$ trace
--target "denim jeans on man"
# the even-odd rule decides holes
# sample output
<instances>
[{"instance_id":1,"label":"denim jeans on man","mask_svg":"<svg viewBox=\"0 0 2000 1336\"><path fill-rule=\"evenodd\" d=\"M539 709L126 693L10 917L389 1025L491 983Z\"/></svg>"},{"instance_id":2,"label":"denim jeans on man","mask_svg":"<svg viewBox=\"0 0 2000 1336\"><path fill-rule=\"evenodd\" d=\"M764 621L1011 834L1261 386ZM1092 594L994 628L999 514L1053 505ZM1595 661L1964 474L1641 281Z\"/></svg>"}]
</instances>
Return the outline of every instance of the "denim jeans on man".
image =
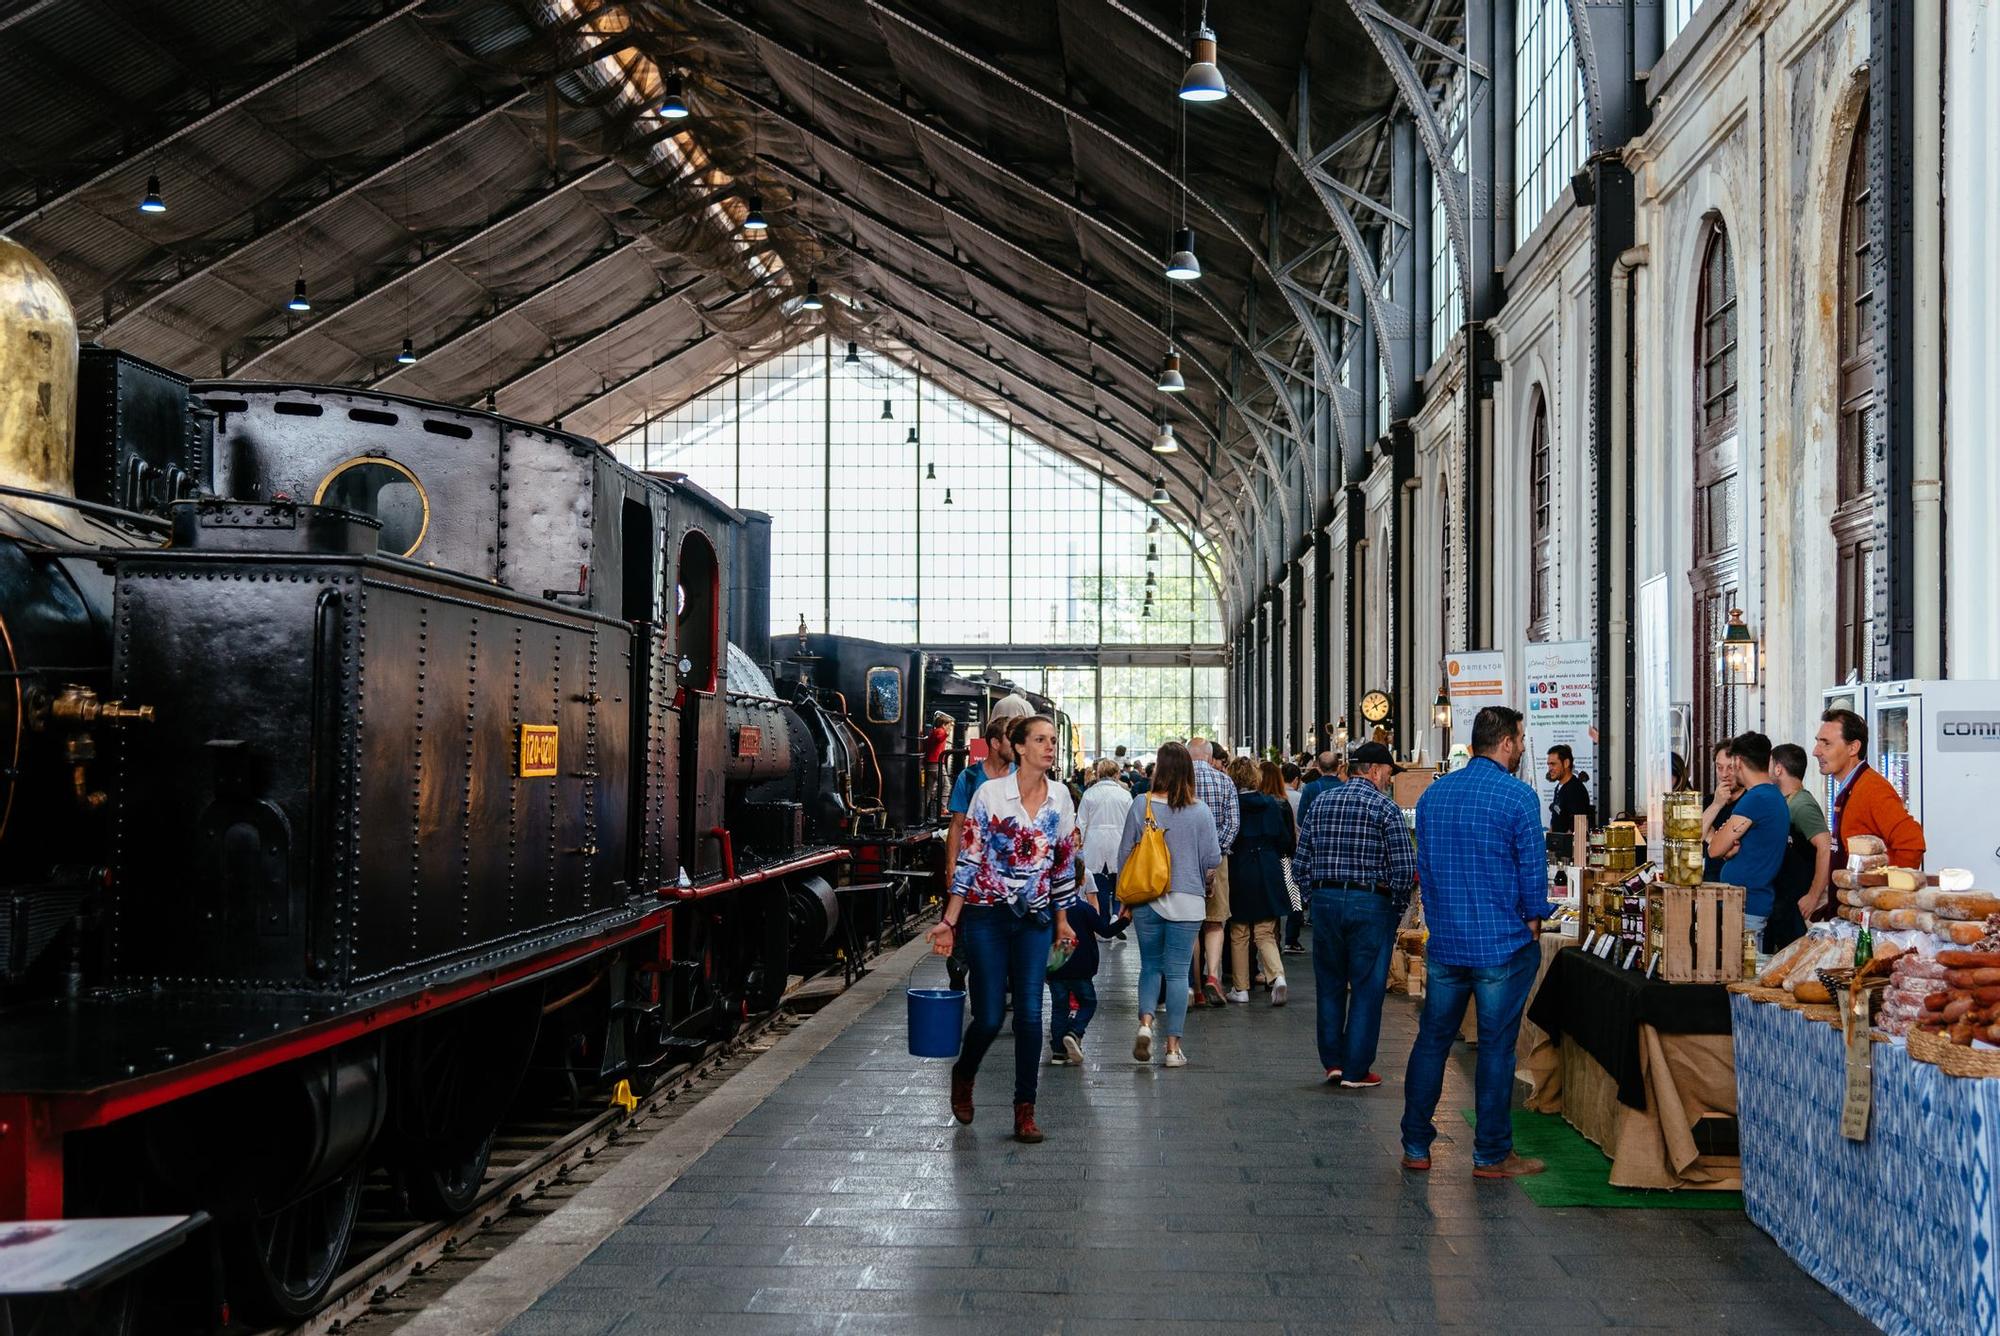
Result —
<instances>
[{"instance_id":1,"label":"denim jeans on man","mask_svg":"<svg viewBox=\"0 0 2000 1336\"><path fill-rule=\"evenodd\" d=\"M1013 999L1013 1031L1015 1038L1015 1103L1031 1103L1036 1099L1043 1028L1042 1003L1049 950L1053 939L1053 925L1017 915L1010 906L968 907L963 910L957 935L959 950L968 963L971 1015L953 1075L966 1079L975 1076L985 1053L999 1033L1009 991Z\"/></svg>"},{"instance_id":2,"label":"denim jeans on man","mask_svg":"<svg viewBox=\"0 0 2000 1336\"><path fill-rule=\"evenodd\" d=\"M1476 1064L1476 1119L1473 1160L1477 1167L1503 1162L1513 1151L1511 1116L1517 1039L1521 1019L1540 964L1540 946L1532 940L1501 963L1490 966L1467 966L1428 962L1425 996L1418 1034L1406 1068L1405 1108L1400 1130L1405 1155L1425 1159L1436 1134L1433 1118L1441 1095L1445 1065L1469 1000L1476 1006L1479 1039Z\"/></svg>"},{"instance_id":3,"label":"denim jeans on man","mask_svg":"<svg viewBox=\"0 0 2000 1336\"><path fill-rule=\"evenodd\" d=\"M1339 1070L1356 1081L1369 1072L1377 1051L1386 986L1398 916L1392 898L1371 890L1348 887L1317 887L1311 893L1315 937L1312 948L1317 1004L1317 1044L1323 1070Z\"/></svg>"},{"instance_id":4,"label":"denim jeans on man","mask_svg":"<svg viewBox=\"0 0 2000 1336\"><path fill-rule=\"evenodd\" d=\"M1094 981L1087 979L1066 980L1051 979L1047 981L1050 1000L1049 1036L1051 1053L1063 1054L1062 1041L1065 1034L1073 1035L1080 1044L1097 1007L1097 999Z\"/></svg>"},{"instance_id":5,"label":"denim jeans on man","mask_svg":"<svg viewBox=\"0 0 2000 1336\"><path fill-rule=\"evenodd\" d=\"M1134 908L1132 928L1140 946L1141 962L1137 996L1140 1015L1154 1014L1162 1038L1183 1035L1188 1002L1186 981L1202 922L1168 920L1159 915L1149 903Z\"/></svg>"}]
</instances>

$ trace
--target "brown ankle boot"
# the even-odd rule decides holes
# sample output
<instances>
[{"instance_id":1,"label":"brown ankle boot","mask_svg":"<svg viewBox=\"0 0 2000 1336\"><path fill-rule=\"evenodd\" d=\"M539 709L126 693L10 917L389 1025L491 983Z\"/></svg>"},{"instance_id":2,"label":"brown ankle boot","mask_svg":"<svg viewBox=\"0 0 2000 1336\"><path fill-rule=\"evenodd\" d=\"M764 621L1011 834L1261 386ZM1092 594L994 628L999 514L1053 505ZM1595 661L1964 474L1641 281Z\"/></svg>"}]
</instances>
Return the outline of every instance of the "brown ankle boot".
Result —
<instances>
[{"instance_id":1,"label":"brown ankle boot","mask_svg":"<svg viewBox=\"0 0 2000 1336\"><path fill-rule=\"evenodd\" d=\"M974 1112L973 1097L974 1079L969 1077L960 1077L954 1073L951 1079L950 1098L950 1106L954 1117L960 1124L968 1124L973 1120Z\"/></svg>"},{"instance_id":2,"label":"brown ankle boot","mask_svg":"<svg viewBox=\"0 0 2000 1336\"><path fill-rule=\"evenodd\" d=\"M1013 1138L1020 1142L1032 1144L1043 1142L1044 1136L1034 1120L1034 1103L1023 1102L1014 1104L1015 1133Z\"/></svg>"}]
</instances>

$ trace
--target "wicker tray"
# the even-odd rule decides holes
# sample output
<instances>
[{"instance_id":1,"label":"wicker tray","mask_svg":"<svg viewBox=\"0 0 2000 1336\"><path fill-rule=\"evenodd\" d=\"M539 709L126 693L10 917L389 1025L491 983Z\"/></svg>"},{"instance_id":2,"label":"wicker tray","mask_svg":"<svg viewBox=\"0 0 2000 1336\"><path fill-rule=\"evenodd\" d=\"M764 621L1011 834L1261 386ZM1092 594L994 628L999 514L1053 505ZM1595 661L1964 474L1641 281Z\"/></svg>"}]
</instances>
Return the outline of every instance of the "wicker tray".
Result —
<instances>
[{"instance_id":1,"label":"wicker tray","mask_svg":"<svg viewBox=\"0 0 2000 1336\"><path fill-rule=\"evenodd\" d=\"M1805 1020L1823 1022L1839 1028L1841 1022L1841 1011L1839 1007L1831 1004L1803 1004L1799 1009Z\"/></svg>"},{"instance_id":2,"label":"wicker tray","mask_svg":"<svg viewBox=\"0 0 2000 1336\"><path fill-rule=\"evenodd\" d=\"M1919 1061L1937 1065L1942 1052L1956 1047L1940 1035L1913 1028L1907 1035L1907 1046L1912 1058Z\"/></svg>"},{"instance_id":3,"label":"wicker tray","mask_svg":"<svg viewBox=\"0 0 2000 1336\"><path fill-rule=\"evenodd\" d=\"M2000 1051L1976 1049L1971 1047L1947 1044L1935 1060L1939 1069L1951 1075L1966 1078L2000 1078Z\"/></svg>"}]
</instances>

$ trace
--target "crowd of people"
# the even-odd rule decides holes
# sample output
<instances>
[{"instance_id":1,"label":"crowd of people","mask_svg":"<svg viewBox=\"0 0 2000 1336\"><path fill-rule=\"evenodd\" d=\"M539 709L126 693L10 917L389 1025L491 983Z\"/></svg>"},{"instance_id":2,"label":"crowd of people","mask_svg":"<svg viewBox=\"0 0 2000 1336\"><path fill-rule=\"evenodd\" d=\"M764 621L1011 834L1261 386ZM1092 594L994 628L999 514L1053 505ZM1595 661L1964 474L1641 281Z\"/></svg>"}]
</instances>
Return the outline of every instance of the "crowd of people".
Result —
<instances>
[{"instance_id":1,"label":"crowd of people","mask_svg":"<svg viewBox=\"0 0 2000 1336\"><path fill-rule=\"evenodd\" d=\"M952 879L944 912L930 939L970 992L971 1016L951 1077L950 1108L961 1124L973 1120L975 1076L1013 998L1015 1138L1031 1143L1044 1137L1035 1119L1046 990L1050 1066L1083 1064L1103 941L1136 943L1139 956L1134 1061L1186 1068L1189 1010L1247 1004L1260 988L1275 1009L1289 1000L1284 954L1300 952L1303 923L1311 922L1317 1056L1325 1083L1363 1092L1384 1083L1375 1067L1395 935L1415 894L1423 895L1427 988L1406 1069L1400 1139L1404 1169L1429 1171L1446 1061L1469 1007L1478 1019L1473 1176L1500 1179L1541 1172L1541 1162L1514 1153L1511 1126L1515 1040L1541 960L1537 940L1550 904L1548 848L1575 815L1594 815L1568 748L1551 748L1544 761L1556 796L1545 819L1536 791L1518 777L1527 748L1521 712L1491 705L1475 716L1467 764L1430 782L1415 805L1415 832L1390 794L1399 766L1382 741L1286 762L1239 755L1204 737L1165 742L1143 767L1119 751L1063 782L1056 773L1056 725L1044 715L1011 715L987 722L984 753L950 787L946 856ZM1806 751L1747 732L1715 748L1716 798L1702 814L1711 878L1746 887L1747 924L1778 946L1831 909L1826 891L1832 854L1846 834L1879 834L1898 864L1919 865L1924 834L1885 779L1866 766L1867 724L1849 711L1827 711L1812 752L1836 791L1831 824L1805 783ZM1119 881L1144 839L1165 851L1164 879L1121 905Z\"/></svg>"}]
</instances>

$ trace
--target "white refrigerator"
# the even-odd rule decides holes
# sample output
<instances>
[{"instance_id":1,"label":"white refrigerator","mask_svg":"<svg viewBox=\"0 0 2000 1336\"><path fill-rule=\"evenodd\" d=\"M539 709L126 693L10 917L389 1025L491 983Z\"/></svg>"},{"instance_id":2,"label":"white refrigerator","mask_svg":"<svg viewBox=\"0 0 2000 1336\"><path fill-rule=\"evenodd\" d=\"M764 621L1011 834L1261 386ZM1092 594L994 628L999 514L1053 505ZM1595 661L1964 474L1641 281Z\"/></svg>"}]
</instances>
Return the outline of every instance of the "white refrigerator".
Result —
<instances>
[{"instance_id":1,"label":"white refrigerator","mask_svg":"<svg viewBox=\"0 0 2000 1336\"><path fill-rule=\"evenodd\" d=\"M2000 792L2000 680L1913 680L1874 684L1870 692L1870 739L1867 760L1894 786L1926 831L1926 868L1959 867L1971 869L1982 889L2000 889L2000 821L1995 821L1995 795Z\"/></svg>"}]
</instances>

